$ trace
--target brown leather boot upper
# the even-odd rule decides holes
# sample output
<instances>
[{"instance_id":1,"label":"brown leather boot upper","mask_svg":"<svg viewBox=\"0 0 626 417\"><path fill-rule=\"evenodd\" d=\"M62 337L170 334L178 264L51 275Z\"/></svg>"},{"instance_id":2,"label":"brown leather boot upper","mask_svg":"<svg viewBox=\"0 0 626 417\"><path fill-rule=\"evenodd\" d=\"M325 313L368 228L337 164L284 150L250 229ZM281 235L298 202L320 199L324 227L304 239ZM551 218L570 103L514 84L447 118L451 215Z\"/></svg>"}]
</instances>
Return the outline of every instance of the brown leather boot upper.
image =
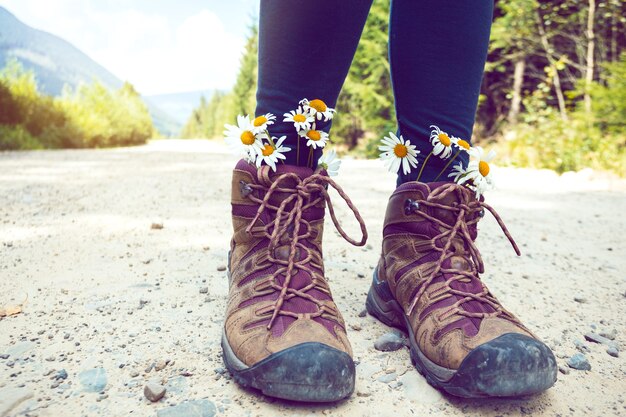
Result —
<instances>
[{"instance_id":1,"label":"brown leather boot upper","mask_svg":"<svg viewBox=\"0 0 626 417\"><path fill-rule=\"evenodd\" d=\"M366 239L366 233L360 217L350 202L346 200L360 222L364 235L361 242L356 242L347 237L336 222L326 189L328 185L338 187L325 173L314 173L308 168L280 165L274 174L267 165L259 169L241 160L232 174L232 217L234 232L231 244L229 268L230 274L230 290L225 323L225 337L234 354L247 366L252 366L272 354L305 342L318 342L352 355L351 347L346 336L345 323L333 300L324 272L322 253L322 240L325 207L328 202L332 218L341 235L354 244L363 245ZM339 189L341 196L348 199Z\"/></svg>"},{"instance_id":2,"label":"brown leather boot upper","mask_svg":"<svg viewBox=\"0 0 626 417\"><path fill-rule=\"evenodd\" d=\"M440 366L450 369L458 369L462 361L473 349L506 333L517 333L534 337L513 314L505 310L480 279L479 274L483 272L483 263L474 242L477 235L477 224L487 209L494 215L516 251L520 253L502 222L493 209L481 200L476 199L473 192L466 188L453 183L440 183L428 184L412 182L400 186L390 198L384 224L382 256L378 266L378 279L388 283L391 293L409 319L419 350L431 361Z\"/></svg>"}]
</instances>

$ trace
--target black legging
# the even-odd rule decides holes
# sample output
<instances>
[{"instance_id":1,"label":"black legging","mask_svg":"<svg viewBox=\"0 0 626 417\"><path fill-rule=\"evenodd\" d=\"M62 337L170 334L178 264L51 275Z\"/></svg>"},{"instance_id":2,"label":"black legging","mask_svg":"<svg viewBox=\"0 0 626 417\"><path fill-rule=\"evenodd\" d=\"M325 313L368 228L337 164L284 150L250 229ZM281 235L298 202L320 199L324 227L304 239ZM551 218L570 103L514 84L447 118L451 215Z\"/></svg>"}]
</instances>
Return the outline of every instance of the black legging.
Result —
<instances>
[{"instance_id":1,"label":"black legging","mask_svg":"<svg viewBox=\"0 0 626 417\"><path fill-rule=\"evenodd\" d=\"M419 165L432 149L429 141L430 125L436 125L450 134L470 141L487 51L493 11L493 0L392 0L390 18L389 43L391 74L399 134L413 143L421 152L418 156ZM371 0L325 0L305 1L283 0L261 0L259 34L259 70L256 114L274 113L278 122L269 129L273 136L287 135L286 144L295 149L298 138L292 123L282 123L283 113L296 108L298 101L303 98L324 100L329 106L334 107L351 63L371 5ZM432 181L447 163L439 158L430 158L421 177L422 182ZM288 152L287 164L307 165L308 152L302 152L297 162L295 152ZM407 176L399 175L399 182L414 180L419 170L414 170ZM319 123L318 128L328 131L331 123ZM322 154L319 148L315 154L314 161ZM466 154L458 156L465 163ZM388 132L377 132L381 137Z\"/></svg>"}]
</instances>

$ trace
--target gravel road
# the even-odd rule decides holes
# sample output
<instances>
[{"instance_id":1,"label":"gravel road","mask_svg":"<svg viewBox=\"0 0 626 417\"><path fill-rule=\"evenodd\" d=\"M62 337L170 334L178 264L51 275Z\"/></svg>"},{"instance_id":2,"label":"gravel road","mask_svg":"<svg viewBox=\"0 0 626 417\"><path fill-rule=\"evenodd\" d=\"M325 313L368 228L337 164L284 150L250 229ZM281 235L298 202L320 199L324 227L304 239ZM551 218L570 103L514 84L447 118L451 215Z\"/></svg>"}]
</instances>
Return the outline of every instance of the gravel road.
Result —
<instances>
[{"instance_id":1,"label":"gravel road","mask_svg":"<svg viewBox=\"0 0 626 417\"><path fill-rule=\"evenodd\" d=\"M488 202L498 210L524 253L518 259L492 218L483 220L478 243L488 270L483 279L506 307L514 312L554 350L561 370L555 388L532 398L470 401L443 395L429 386L411 365L406 348L387 353L374 349L375 340L392 330L362 313L371 273L379 253L383 212L395 180L378 161L345 160L338 180L364 216L371 236L368 246L355 249L341 239L328 221L324 247L327 273L336 300L345 317L357 364L357 390L350 399L333 405L302 405L275 400L238 388L224 369L219 342L227 293L225 267L230 235L229 203L231 170L236 161L219 142L168 140L133 148L0 153L0 308L25 303L22 313L0 319L0 416L320 416L518 416L605 416L626 414L626 354L619 350L626 345L626 182L587 171L560 176L548 171L494 168L499 188L487 195ZM335 198L337 212L348 231L357 236L358 230L345 205ZM143 393L149 383L149 397L158 398L164 385L166 396L152 403ZM585 366L585 359L592 367L588 371L571 368Z\"/></svg>"}]
</instances>

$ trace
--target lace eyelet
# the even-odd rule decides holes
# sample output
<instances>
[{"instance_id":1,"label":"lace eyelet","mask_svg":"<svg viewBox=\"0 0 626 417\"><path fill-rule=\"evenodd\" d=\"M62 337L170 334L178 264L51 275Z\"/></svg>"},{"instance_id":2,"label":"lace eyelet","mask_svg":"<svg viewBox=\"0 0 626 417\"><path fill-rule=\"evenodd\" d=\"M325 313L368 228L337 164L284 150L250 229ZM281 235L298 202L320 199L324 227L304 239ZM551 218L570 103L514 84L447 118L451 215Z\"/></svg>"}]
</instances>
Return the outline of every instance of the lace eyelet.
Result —
<instances>
[{"instance_id":1,"label":"lace eyelet","mask_svg":"<svg viewBox=\"0 0 626 417\"><path fill-rule=\"evenodd\" d=\"M483 209L481 209L478 214L479 217L482 218L485 216L485 210Z\"/></svg>"},{"instance_id":2,"label":"lace eyelet","mask_svg":"<svg viewBox=\"0 0 626 417\"><path fill-rule=\"evenodd\" d=\"M419 211L420 207L419 202L416 201L411 199L407 199L405 200L404 209L405 215L410 215L418 211Z\"/></svg>"},{"instance_id":3,"label":"lace eyelet","mask_svg":"<svg viewBox=\"0 0 626 417\"><path fill-rule=\"evenodd\" d=\"M242 196L242 197L246 197L253 192L253 188L247 183L245 181L241 180L240 183L240 192Z\"/></svg>"}]
</instances>

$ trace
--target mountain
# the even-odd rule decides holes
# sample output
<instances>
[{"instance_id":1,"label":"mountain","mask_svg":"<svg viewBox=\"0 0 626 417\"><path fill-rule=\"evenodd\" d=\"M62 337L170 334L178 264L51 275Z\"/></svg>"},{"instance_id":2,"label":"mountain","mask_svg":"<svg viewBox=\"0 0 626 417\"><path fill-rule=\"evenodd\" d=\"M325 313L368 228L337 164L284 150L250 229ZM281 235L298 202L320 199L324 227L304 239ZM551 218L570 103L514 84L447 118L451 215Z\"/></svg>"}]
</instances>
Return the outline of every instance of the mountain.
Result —
<instances>
[{"instance_id":1,"label":"mountain","mask_svg":"<svg viewBox=\"0 0 626 417\"><path fill-rule=\"evenodd\" d=\"M3 68L9 59L17 59L25 69L32 70L35 74L41 91L50 95L57 96L61 94L64 84L75 88L81 83L90 83L96 79L109 88L119 88L124 83L105 68L70 43L59 37L44 31L35 29L23 23L7 10L0 6L0 68ZM183 125L152 102L146 101L155 126L163 135L177 135Z\"/></svg>"}]
</instances>

